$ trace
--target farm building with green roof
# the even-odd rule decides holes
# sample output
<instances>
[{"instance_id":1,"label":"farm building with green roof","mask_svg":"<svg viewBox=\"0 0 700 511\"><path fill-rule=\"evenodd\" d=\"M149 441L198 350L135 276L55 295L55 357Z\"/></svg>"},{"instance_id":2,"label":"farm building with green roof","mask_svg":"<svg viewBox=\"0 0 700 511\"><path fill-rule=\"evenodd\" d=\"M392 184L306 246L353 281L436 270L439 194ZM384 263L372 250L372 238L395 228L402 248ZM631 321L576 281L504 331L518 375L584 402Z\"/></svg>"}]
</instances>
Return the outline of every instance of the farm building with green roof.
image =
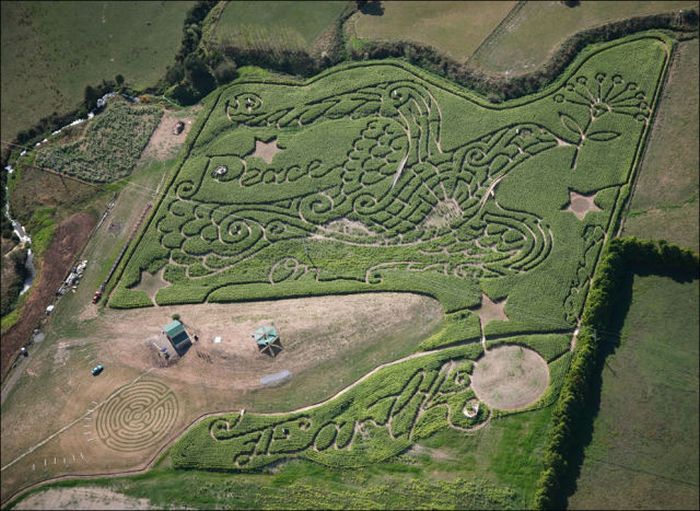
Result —
<instances>
[{"instance_id":1,"label":"farm building with green roof","mask_svg":"<svg viewBox=\"0 0 700 511\"><path fill-rule=\"evenodd\" d=\"M186 350L191 344L191 342L183 324L179 320L174 320L163 328L166 336L171 343L178 354Z\"/></svg>"}]
</instances>

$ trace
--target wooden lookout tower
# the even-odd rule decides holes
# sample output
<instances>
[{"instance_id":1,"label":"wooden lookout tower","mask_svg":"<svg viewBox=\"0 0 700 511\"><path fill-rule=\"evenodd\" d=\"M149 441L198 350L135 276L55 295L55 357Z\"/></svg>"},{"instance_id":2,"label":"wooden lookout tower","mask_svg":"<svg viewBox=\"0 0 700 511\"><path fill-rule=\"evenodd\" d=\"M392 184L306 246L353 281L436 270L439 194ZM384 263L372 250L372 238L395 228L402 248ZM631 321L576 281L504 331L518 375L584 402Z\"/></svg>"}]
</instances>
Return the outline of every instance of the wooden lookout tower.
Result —
<instances>
[{"instance_id":1,"label":"wooden lookout tower","mask_svg":"<svg viewBox=\"0 0 700 511\"><path fill-rule=\"evenodd\" d=\"M281 348L279 345L279 335L277 330L274 325L265 325L256 329L252 336L257 344L258 348L261 352L267 353L275 357L277 353Z\"/></svg>"}]
</instances>

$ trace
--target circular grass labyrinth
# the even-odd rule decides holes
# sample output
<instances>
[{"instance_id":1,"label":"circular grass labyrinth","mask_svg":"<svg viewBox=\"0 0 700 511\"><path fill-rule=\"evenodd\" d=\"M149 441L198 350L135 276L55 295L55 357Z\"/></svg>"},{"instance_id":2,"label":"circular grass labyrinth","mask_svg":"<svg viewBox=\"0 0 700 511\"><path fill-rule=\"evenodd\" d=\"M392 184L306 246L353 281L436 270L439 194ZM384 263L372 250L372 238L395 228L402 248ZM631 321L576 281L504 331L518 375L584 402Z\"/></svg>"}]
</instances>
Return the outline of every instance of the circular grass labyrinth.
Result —
<instances>
[{"instance_id":1,"label":"circular grass labyrinth","mask_svg":"<svg viewBox=\"0 0 700 511\"><path fill-rule=\"evenodd\" d=\"M478 398L493 409L511 410L525 407L537 401L544 394L549 382L549 370L546 361L533 350L519 346L510 345L497 347L487 351L483 357L478 361L471 377L472 387Z\"/></svg>"},{"instance_id":2,"label":"circular grass labyrinth","mask_svg":"<svg viewBox=\"0 0 700 511\"><path fill-rule=\"evenodd\" d=\"M174 393L168 386L156 381L140 381L125 387L106 402L101 408L97 416L96 425L98 436L108 447L118 451L136 451L152 445L160 441L171 432L178 415L178 403Z\"/></svg>"}]
</instances>

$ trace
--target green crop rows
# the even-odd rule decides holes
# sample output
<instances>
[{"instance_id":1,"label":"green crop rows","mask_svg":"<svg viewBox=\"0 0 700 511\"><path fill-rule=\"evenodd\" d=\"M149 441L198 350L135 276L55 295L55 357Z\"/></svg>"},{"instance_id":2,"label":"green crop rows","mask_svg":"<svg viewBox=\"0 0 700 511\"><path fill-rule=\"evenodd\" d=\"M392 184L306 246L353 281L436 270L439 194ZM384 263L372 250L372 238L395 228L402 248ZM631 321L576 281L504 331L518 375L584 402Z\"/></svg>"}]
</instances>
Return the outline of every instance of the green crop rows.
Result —
<instances>
[{"instance_id":1,"label":"green crop rows","mask_svg":"<svg viewBox=\"0 0 700 511\"><path fill-rule=\"evenodd\" d=\"M238 470L259 468L278 460L293 457L304 457L329 466L354 467L382 461L403 451L416 441L429 436L442 428L449 427L469 433L476 430L494 417L502 417L509 412L491 410L477 399L470 386L473 364L484 352L479 342L424 353L384 367L369 375L339 395L321 404L302 411L276 414L260 414L238 413L207 418L188 431L174 446L171 454L175 467ZM552 380L549 390L530 409L550 404L557 393L569 362L569 336L536 335L514 338L510 341L539 352L549 363ZM477 404L476 413L467 414L468 408Z\"/></svg>"},{"instance_id":2,"label":"green crop rows","mask_svg":"<svg viewBox=\"0 0 700 511\"><path fill-rule=\"evenodd\" d=\"M121 99L113 99L104 112L88 123L84 137L64 144L53 144L39 151L37 155L37 165L93 182L107 182L126 177L131 171L157 125L162 114L162 109L154 106L131 106Z\"/></svg>"},{"instance_id":3,"label":"green crop rows","mask_svg":"<svg viewBox=\"0 0 700 511\"><path fill-rule=\"evenodd\" d=\"M477 401L469 385L471 363L481 352L480 337L485 334L491 347L501 343L527 344L550 363L550 386L536 406L551 405L571 360L566 338L554 334L574 332L602 246L614 233L651 121L671 43L662 35L647 33L587 48L560 79L540 94L494 106L460 88L399 61L367 62L339 66L306 82L239 82L211 94L156 210L120 268L109 306L120 308L147 306L151 300L137 287L144 272L161 272L169 284L156 294L158 304L221 302L374 291L411 291L436 297L447 313L443 329L420 346L427 353L379 370L336 398L303 412L275 415L230 415L205 420L192 429L172 448L175 466L227 469L257 468L279 459L298 456L335 466L357 466L389 457L444 426L468 430L504 414ZM483 294L504 304L508 321L492 321L482 328L475 312ZM464 411L478 404L478 415L471 417Z\"/></svg>"},{"instance_id":4,"label":"green crop rows","mask_svg":"<svg viewBox=\"0 0 700 511\"><path fill-rule=\"evenodd\" d=\"M488 325L492 334L568 328L575 324L600 248L616 222L650 118L669 43L648 34L589 49L554 86L540 94L495 107L454 86L400 62L351 64L322 74L306 83L238 83L219 91L211 98L181 165L124 271L109 304L114 307L144 306L146 299L136 287L143 273L164 269L164 279L172 284L157 293L158 304L217 302L368 291L403 290L433 295L449 313L478 306L482 290L493 298L508 298L506 312L511 321ZM570 191L595 197L596 209L580 219L567 209Z\"/></svg>"}]
</instances>

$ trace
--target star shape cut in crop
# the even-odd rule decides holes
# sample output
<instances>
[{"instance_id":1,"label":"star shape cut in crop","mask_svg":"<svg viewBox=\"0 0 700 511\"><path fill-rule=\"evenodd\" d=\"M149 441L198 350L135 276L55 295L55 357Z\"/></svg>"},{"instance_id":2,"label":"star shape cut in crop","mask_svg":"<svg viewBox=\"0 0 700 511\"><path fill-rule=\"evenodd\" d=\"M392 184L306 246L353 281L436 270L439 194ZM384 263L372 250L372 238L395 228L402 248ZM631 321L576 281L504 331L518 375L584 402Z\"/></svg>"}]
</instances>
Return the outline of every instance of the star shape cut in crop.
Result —
<instances>
[{"instance_id":1,"label":"star shape cut in crop","mask_svg":"<svg viewBox=\"0 0 700 511\"><path fill-rule=\"evenodd\" d=\"M497 301L493 301L484 293L482 293L482 298L481 305L473 311L479 316L481 322L482 328L491 321L508 321L509 319L505 313L504 308L507 301L507 297Z\"/></svg>"},{"instance_id":2,"label":"star shape cut in crop","mask_svg":"<svg viewBox=\"0 0 700 511\"><path fill-rule=\"evenodd\" d=\"M256 144L255 149L253 156L258 157L262 159L268 164L270 164L276 154L282 151L282 149L278 147L276 138L268 142L265 142L261 140L256 140Z\"/></svg>"},{"instance_id":3,"label":"star shape cut in crop","mask_svg":"<svg viewBox=\"0 0 700 511\"><path fill-rule=\"evenodd\" d=\"M569 202L565 210L574 213L579 220L583 220L589 212L603 211L594 203L597 192L587 195L578 193L570 189L569 194Z\"/></svg>"}]
</instances>

